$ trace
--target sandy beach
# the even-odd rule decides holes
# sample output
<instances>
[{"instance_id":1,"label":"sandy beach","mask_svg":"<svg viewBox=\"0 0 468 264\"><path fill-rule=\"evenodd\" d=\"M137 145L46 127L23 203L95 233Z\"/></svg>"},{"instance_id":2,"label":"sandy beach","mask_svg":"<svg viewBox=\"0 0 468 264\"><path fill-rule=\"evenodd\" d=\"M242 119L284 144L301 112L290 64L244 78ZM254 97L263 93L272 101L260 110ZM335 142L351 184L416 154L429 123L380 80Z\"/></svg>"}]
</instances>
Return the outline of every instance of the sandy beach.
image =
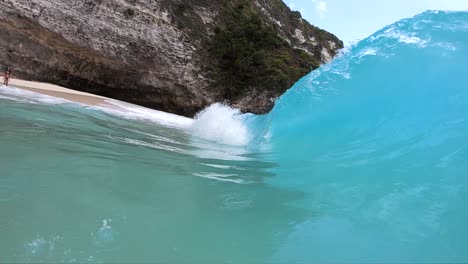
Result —
<instances>
[{"instance_id":1,"label":"sandy beach","mask_svg":"<svg viewBox=\"0 0 468 264\"><path fill-rule=\"evenodd\" d=\"M23 89L34 92L43 94L76 102L92 106L101 105L105 104L105 100L109 98L87 93L74 90L51 84L38 82L28 81L17 79L12 78L9 83L9 87L10 86Z\"/></svg>"},{"instance_id":2,"label":"sandy beach","mask_svg":"<svg viewBox=\"0 0 468 264\"><path fill-rule=\"evenodd\" d=\"M45 95L63 99L89 106L99 106L100 109L109 113L126 118L142 120L149 120L169 126L186 128L193 124L193 119L144 107L105 97L88 93L82 92L51 84L10 78L9 87L21 89ZM3 82L3 77L0 78Z\"/></svg>"}]
</instances>

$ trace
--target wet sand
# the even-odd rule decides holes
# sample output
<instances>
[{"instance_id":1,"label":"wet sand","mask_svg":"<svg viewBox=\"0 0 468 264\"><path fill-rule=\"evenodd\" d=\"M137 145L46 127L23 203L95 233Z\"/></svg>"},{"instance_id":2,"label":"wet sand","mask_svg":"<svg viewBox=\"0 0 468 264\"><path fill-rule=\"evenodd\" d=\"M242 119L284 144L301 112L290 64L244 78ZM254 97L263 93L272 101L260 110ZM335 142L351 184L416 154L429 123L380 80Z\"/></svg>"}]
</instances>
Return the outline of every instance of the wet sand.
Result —
<instances>
[{"instance_id":1,"label":"wet sand","mask_svg":"<svg viewBox=\"0 0 468 264\"><path fill-rule=\"evenodd\" d=\"M108 98L88 93L78 91L51 84L36 82L22 80L16 79L10 79L9 86L10 86L42 94L80 103L83 104L95 106L98 105L105 105L105 100L110 98Z\"/></svg>"}]
</instances>

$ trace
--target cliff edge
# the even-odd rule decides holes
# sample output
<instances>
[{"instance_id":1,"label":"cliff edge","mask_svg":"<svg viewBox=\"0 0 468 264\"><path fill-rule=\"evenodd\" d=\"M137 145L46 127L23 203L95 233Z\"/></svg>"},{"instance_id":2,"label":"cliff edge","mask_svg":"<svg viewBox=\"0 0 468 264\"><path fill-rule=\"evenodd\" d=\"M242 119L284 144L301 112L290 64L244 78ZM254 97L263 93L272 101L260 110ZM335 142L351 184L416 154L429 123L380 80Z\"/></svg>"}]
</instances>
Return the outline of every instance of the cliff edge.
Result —
<instances>
[{"instance_id":1,"label":"cliff edge","mask_svg":"<svg viewBox=\"0 0 468 264\"><path fill-rule=\"evenodd\" d=\"M0 8L0 63L12 67L16 77L56 84L82 91L117 99L168 112L191 116L205 107L215 102L224 102L239 108L245 112L266 113L273 107L274 99L288 89L301 77L331 59L344 44L337 37L311 25L297 12L293 12L280 0L42 0L4 0Z\"/></svg>"}]
</instances>

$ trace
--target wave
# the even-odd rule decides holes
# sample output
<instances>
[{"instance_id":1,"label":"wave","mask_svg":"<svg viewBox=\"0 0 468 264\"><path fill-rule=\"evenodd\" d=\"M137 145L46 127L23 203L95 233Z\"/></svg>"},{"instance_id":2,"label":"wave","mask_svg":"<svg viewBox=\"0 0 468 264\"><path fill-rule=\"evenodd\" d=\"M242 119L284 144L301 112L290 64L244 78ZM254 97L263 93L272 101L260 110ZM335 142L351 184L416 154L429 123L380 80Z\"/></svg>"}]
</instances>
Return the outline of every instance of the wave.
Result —
<instances>
[{"instance_id":1,"label":"wave","mask_svg":"<svg viewBox=\"0 0 468 264\"><path fill-rule=\"evenodd\" d=\"M109 102L107 108L71 107L68 102L52 107L41 105L35 98L37 94L15 95L0 87L0 110L4 186L0 190L0 201L11 219L4 229L19 238L3 247L7 260L62 262L66 260L97 262L145 256L140 260L184 261L188 255L202 262L211 259L244 263L246 259L262 262L416 262L466 262L468 176L468 96L466 66L468 59L468 12L430 12L390 25L343 51L335 60L304 77L280 98L271 112L261 116L245 114L221 104L212 105L192 120L120 102ZM52 221L34 221L39 214L56 216ZM35 103L30 105L11 103L9 99ZM24 226L35 226L32 230L18 234ZM221 241L234 241L234 246L221 245ZM146 243L133 243L141 237L146 239ZM26 209L18 211L18 201ZM156 254L152 250L155 245L160 245ZM362 248L373 248L363 254Z\"/></svg>"},{"instance_id":2,"label":"wave","mask_svg":"<svg viewBox=\"0 0 468 264\"><path fill-rule=\"evenodd\" d=\"M468 12L450 12L428 11L413 18L400 21L383 29L352 47L346 52L329 64L303 78L276 102L276 106L270 114L270 126L271 139L283 153L293 149L296 157L312 151L318 155L314 158L329 159L334 158L338 164L367 164L396 158L419 149L430 149L451 144L455 141L461 143L466 137L466 122L454 122L468 117L468 93L463 84L467 83L466 67L464 62L468 59L466 47L468 40L467 28ZM436 154L433 159L418 159L428 163L435 162Z\"/></svg>"}]
</instances>

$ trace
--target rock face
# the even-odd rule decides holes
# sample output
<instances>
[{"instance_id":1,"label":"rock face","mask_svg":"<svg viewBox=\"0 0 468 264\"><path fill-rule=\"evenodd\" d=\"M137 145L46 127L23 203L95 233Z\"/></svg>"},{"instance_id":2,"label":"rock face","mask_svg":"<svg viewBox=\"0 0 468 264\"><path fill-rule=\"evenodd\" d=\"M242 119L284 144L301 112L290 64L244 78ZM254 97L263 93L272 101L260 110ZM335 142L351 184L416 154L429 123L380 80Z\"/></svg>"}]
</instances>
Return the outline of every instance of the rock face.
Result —
<instances>
[{"instance_id":1,"label":"rock face","mask_svg":"<svg viewBox=\"0 0 468 264\"><path fill-rule=\"evenodd\" d=\"M0 63L12 67L14 76L27 79L48 82L169 112L191 116L211 103L224 101L245 111L263 114L272 108L274 99L286 90L301 76L322 63L331 59L344 44L333 35L310 25L296 12L292 12L281 0L32 0L3 0L0 6ZM272 83L263 83L252 77L244 82L231 83L232 75L252 67L264 69L263 74L275 73L265 60L254 61L260 50L255 50L264 35L271 38L268 34L258 35L255 31L259 28L265 32L273 32L280 41L266 47L267 55L283 51L285 60L276 65L281 71L281 63L295 64L294 74L287 79L283 78L275 87L270 89ZM242 19L255 22L254 35L247 35L247 44L254 48L241 58L219 51L214 44L219 44L220 36L230 36L238 31L232 27L232 22L239 18L240 13ZM228 38L226 46L234 46ZM243 64L237 61L252 58Z\"/></svg>"}]
</instances>

